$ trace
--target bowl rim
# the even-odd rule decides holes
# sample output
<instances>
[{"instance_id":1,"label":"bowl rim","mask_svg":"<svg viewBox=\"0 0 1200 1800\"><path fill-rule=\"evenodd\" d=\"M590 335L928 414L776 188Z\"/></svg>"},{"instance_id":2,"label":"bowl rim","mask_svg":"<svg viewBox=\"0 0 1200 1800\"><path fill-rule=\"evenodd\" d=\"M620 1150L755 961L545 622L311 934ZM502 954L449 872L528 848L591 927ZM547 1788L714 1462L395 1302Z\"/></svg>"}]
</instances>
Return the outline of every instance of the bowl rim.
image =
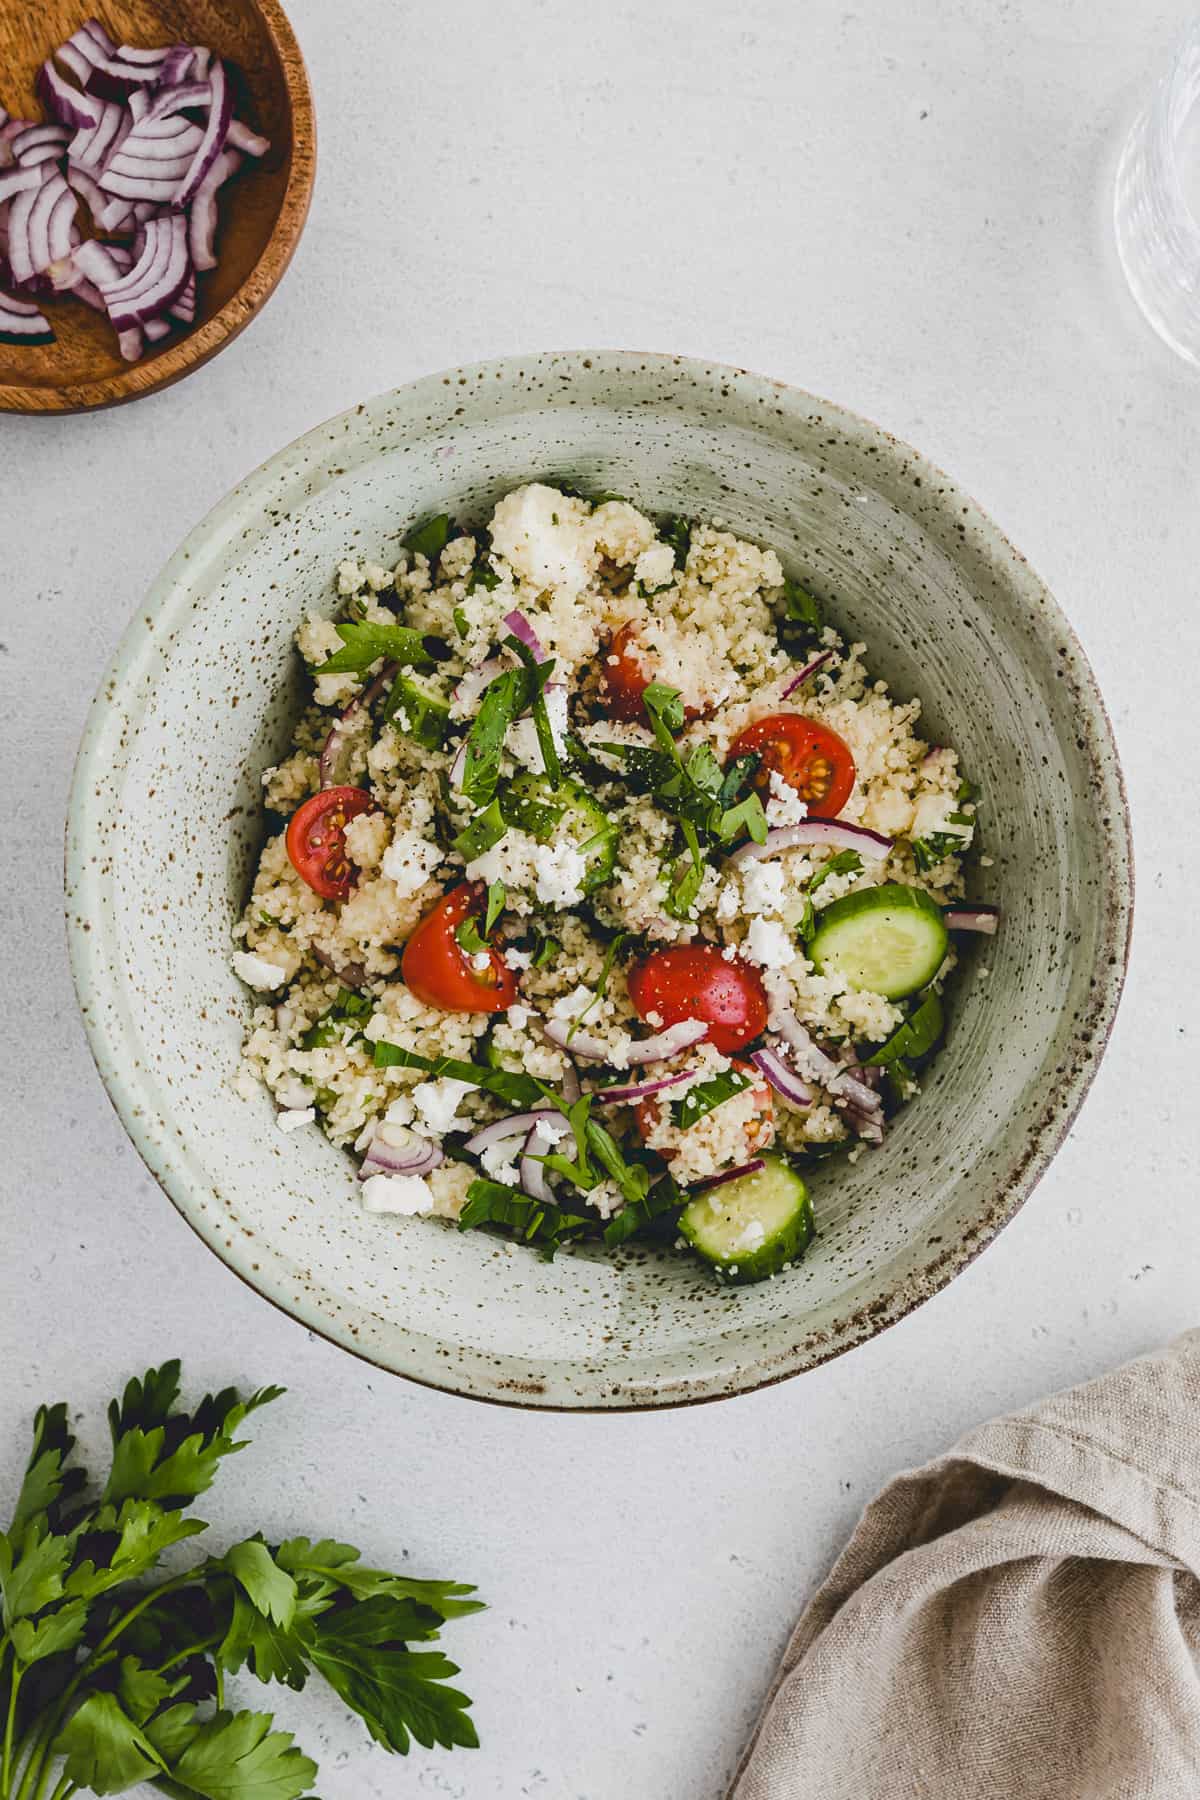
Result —
<instances>
[{"instance_id":1,"label":"bowl rim","mask_svg":"<svg viewBox=\"0 0 1200 1800\"><path fill-rule=\"evenodd\" d=\"M261 18L278 60L287 96L291 135L287 180L277 215L264 249L243 282L210 319L145 361L128 365L117 373L97 379L83 379L61 387L0 383L0 411L33 418L54 417L124 405L175 384L208 362L244 331L271 298L292 260L306 224L314 187L317 140L311 84L300 46L279 0L243 0Z\"/></svg>"},{"instance_id":2,"label":"bowl rim","mask_svg":"<svg viewBox=\"0 0 1200 1800\"><path fill-rule=\"evenodd\" d=\"M119 640L88 711L73 774L66 821L65 866L67 936L72 975L89 1048L108 1097L149 1172L196 1235L246 1285L293 1321L373 1367L439 1392L532 1412L644 1412L712 1402L775 1385L844 1354L909 1315L968 1266L1016 1215L1052 1161L1079 1113L1111 1037L1128 969L1135 891L1132 831L1125 779L1110 715L1079 638L1052 594L982 506L922 453L858 412L783 381L714 360L657 352L594 348L515 355L437 371L347 408L296 437L247 474L192 528L166 563ZM169 631L172 601L184 598L175 583L199 558L200 548L233 535L245 512L292 462L302 471L306 452L330 445L333 433L427 389L432 399L452 381L495 381L528 369L531 363L590 371L596 364L613 377L649 368L678 369L719 385L732 379L770 392L800 414L812 413L872 439L942 488L943 508L968 514L973 538L1007 570L1024 603L1043 609L1039 627L1058 647L1087 706L1081 713L1081 737L1110 821L1105 834L1108 867L1102 946L1106 952L1089 1005L1084 1048L1025 1129L1024 1149L982 1213L926 1263L915 1265L897 1280L887 1299L870 1301L843 1323L833 1343L811 1342L802 1334L786 1348L760 1352L645 1387L616 1382L613 1398L550 1397L510 1378L477 1372L474 1386L465 1362L444 1381L407 1369L357 1342L349 1329L330 1320L310 1297L283 1298L247 1269L217 1229L201 1227L190 1191L186 1154L177 1144L156 1139L146 1123L156 1110L149 1077L108 1055L109 1043L95 999L102 993L110 1008L119 1002L119 952L114 936L104 932L103 877L86 849L104 806L95 779L112 697Z\"/></svg>"}]
</instances>

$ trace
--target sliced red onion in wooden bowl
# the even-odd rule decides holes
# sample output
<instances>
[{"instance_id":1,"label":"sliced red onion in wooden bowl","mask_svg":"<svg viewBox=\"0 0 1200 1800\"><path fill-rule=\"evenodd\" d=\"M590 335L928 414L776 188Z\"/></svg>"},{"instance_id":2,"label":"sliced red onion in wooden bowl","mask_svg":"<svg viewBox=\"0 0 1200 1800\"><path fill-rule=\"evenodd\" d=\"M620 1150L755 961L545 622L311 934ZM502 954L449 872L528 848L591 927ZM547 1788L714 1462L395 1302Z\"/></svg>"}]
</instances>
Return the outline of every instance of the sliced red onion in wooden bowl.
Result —
<instances>
[{"instance_id":1,"label":"sliced red onion in wooden bowl","mask_svg":"<svg viewBox=\"0 0 1200 1800\"><path fill-rule=\"evenodd\" d=\"M812 846L854 850L875 860L883 860L893 849L893 840L867 828L837 821L814 818L795 824L770 828L763 843L746 842L728 860L735 866L769 857L789 848Z\"/></svg>"},{"instance_id":2,"label":"sliced red onion in wooden bowl","mask_svg":"<svg viewBox=\"0 0 1200 1800\"><path fill-rule=\"evenodd\" d=\"M36 85L50 120L12 120L0 114L0 276L27 296L48 290L75 295L93 307L101 295L124 359L137 360L148 341L161 342L177 325L190 326L196 315L195 272L216 267L217 192L247 158L267 155L271 143L233 115L233 90L227 67L204 46L117 46L99 22L89 19L44 61ZM75 220L76 196L86 204L95 231L131 235L144 226L147 240L134 239L136 268L120 271L117 293L109 270L104 281L72 256L81 234ZM21 342L48 342L39 330L13 326Z\"/></svg>"},{"instance_id":3,"label":"sliced red onion in wooden bowl","mask_svg":"<svg viewBox=\"0 0 1200 1800\"><path fill-rule=\"evenodd\" d=\"M0 293L0 342L18 345L32 345L54 341L54 333L44 314L32 303Z\"/></svg>"}]
</instances>

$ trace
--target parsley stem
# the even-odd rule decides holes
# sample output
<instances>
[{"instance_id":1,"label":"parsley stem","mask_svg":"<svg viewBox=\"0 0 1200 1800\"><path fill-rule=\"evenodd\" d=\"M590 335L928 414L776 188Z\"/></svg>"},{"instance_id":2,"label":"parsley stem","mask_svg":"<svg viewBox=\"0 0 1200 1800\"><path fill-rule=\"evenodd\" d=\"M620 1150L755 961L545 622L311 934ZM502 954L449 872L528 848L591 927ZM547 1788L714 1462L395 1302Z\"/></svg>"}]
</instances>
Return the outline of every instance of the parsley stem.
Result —
<instances>
[{"instance_id":1,"label":"parsley stem","mask_svg":"<svg viewBox=\"0 0 1200 1800\"><path fill-rule=\"evenodd\" d=\"M10 1793L13 1739L15 1726L17 1695L24 1670L14 1652L7 1713L4 1732L2 1756L0 1760L0 1796L7 1800Z\"/></svg>"},{"instance_id":2,"label":"parsley stem","mask_svg":"<svg viewBox=\"0 0 1200 1800\"><path fill-rule=\"evenodd\" d=\"M76 1785L64 1774L49 1800L68 1800L77 1790Z\"/></svg>"},{"instance_id":3,"label":"parsley stem","mask_svg":"<svg viewBox=\"0 0 1200 1800\"><path fill-rule=\"evenodd\" d=\"M224 1711L224 1676L222 1667L219 1660L214 1659L214 1669L216 1689L215 1698L218 1711Z\"/></svg>"}]
</instances>

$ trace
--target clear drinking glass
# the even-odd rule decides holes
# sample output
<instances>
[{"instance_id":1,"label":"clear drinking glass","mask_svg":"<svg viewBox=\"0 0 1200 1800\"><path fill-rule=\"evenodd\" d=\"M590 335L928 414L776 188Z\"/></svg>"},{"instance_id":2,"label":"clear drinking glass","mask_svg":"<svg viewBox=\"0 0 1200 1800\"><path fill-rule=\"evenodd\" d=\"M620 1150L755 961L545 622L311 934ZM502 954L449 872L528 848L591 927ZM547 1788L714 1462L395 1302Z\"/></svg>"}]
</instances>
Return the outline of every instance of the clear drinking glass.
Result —
<instances>
[{"instance_id":1,"label":"clear drinking glass","mask_svg":"<svg viewBox=\"0 0 1200 1800\"><path fill-rule=\"evenodd\" d=\"M1115 184L1114 220L1117 248L1130 288L1150 323L1173 350L1200 368L1200 110L1193 116L1200 93L1200 18L1181 39L1170 66L1135 123L1121 155Z\"/></svg>"}]
</instances>

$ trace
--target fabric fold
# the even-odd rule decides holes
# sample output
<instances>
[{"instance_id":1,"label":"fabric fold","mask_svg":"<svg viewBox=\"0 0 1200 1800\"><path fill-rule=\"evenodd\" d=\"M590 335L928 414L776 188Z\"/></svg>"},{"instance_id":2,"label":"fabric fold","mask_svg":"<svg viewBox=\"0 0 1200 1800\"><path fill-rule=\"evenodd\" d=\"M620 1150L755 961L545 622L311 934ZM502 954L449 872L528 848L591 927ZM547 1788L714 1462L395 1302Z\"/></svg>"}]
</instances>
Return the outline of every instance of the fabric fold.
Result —
<instances>
[{"instance_id":1,"label":"fabric fold","mask_svg":"<svg viewBox=\"0 0 1200 1800\"><path fill-rule=\"evenodd\" d=\"M796 1627L731 1793L739 1800L918 1800L1200 1800L1200 1332L1190 1332L1165 1350L969 1432L949 1454L892 1482L866 1510L847 1546Z\"/></svg>"}]
</instances>

